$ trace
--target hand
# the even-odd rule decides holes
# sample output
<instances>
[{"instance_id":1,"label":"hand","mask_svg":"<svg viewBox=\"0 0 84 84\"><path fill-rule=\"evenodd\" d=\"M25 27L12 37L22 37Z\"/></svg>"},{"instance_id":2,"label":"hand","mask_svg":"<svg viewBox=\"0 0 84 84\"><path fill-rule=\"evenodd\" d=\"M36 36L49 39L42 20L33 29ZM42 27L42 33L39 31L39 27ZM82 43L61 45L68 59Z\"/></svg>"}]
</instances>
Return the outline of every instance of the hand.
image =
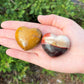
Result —
<instances>
[{"instance_id":1,"label":"hand","mask_svg":"<svg viewBox=\"0 0 84 84\"><path fill-rule=\"evenodd\" d=\"M38 21L42 24L36 23L27 22L19 21L6 21L1 24L1 27L4 29L0 29L0 44L6 47L11 48L7 50L6 53L7 54L12 57L26 61L40 66L49 70L58 71L58 72L71 73L84 73L84 30L76 23L72 20L62 17L55 15L47 15L43 16L42 15L38 16ZM58 35L63 34L68 36L71 42L71 48L64 54L58 57L54 57L54 58L47 55L45 51L42 48L41 44L40 44L36 47L32 49L27 51L23 51L18 45L15 39L15 32L18 27L20 27L21 26L25 26L29 28L37 28L41 30L43 34L48 33L52 33L57 35L58 33Z\"/></svg>"}]
</instances>

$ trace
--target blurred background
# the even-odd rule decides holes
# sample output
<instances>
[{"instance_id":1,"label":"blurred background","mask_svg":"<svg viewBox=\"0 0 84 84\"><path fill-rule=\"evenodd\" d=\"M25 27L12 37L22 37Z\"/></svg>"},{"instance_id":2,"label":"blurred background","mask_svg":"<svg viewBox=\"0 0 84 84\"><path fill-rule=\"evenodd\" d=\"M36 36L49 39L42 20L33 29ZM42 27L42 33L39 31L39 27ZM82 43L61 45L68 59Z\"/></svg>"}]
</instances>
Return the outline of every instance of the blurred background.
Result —
<instances>
[{"instance_id":1,"label":"blurred background","mask_svg":"<svg viewBox=\"0 0 84 84\"><path fill-rule=\"evenodd\" d=\"M54 14L58 15L72 19L78 23L83 29L84 27L84 0L0 0L0 23L7 20L18 20L22 21L37 22L38 24L37 17L39 15L45 15ZM84 74L68 74L55 72L44 69L30 63L25 62L17 59L12 58L6 55L5 52L7 48L0 46L0 84L84 84Z\"/></svg>"}]
</instances>

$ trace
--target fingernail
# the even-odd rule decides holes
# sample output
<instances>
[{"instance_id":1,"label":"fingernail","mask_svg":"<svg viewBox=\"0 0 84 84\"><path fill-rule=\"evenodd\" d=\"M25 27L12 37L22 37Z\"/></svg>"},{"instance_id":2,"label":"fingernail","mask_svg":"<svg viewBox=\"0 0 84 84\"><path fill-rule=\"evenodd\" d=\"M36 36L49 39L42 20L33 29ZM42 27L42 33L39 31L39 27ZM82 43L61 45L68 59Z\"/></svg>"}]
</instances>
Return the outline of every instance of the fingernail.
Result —
<instances>
[{"instance_id":1,"label":"fingernail","mask_svg":"<svg viewBox=\"0 0 84 84\"><path fill-rule=\"evenodd\" d=\"M12 57L14 57L15 52L14 54L13 52L12 54L11 49L7 49L6 52L6 54Z\"/></svg>"},{"instance_id":2,"label":"fingernail","mask_svg":"<svg viewBox=\"0 0 84 84\"><path fill-rule=\"evenodd\" d=\"M1 23L1 26L2 28L6 26L5 23L8 21L5 21Z\"/></svg>"}]
</instances>

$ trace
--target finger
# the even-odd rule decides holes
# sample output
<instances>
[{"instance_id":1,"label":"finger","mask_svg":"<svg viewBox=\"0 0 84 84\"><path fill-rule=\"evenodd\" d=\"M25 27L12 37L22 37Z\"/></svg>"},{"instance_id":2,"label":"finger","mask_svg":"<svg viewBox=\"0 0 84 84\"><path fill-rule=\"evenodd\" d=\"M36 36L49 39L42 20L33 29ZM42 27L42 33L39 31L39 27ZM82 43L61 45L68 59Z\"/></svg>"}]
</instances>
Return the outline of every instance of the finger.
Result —
<instances>
[{"instance_id":1,"label":"finger","mask_svg":"<svg viewBox=\"0 0 84 84\"><path fill-rule=\"evenodd\" d=\"M39 28L40 24L36 23L29 22L21 21L5 21L1 23L1 27L3 28L10 29L16 29L22 26L25 26L29 28ZM10 26L10 24L11 24L11 25Z\"/></svg>"},{"instance_id":2,"label":"finger","mask_svg":"<svg viewBox=\"0 0 84 84\"><path fill-rule=\"evenodd\" d=\"M49 65L50 62L50 58L49 60L50 56L49 58L45 60L43 59L41 60L40 56L36 53L24 52L19 50L13 49L8 49L6 52L6 54L14 58L16 58L24 61L29 62L42 67L48 69L49 69L50 65L49 67L50 63ZM45 61L46 61L46 62L45 63Z\"/></svg>"},{"instance_id":3,"label":"finger","mask_svg":"<svg viewBox=\"0 0 84 84\"><path fill-rule=\"evenodd\" d=\"M16 49L22 50L19 46L18 44L17 46L17 42L13 39L5 38L0 37L0 44L6 47Z\"/></svg>"},{"instance_id":4,"label":"finger","mask_svg":"<svg viewBox=\"0 0 84 84\"><path fill-rule=\"evenodd\" d=\"M27 22L19 21L6 21L2 23L1 26L2 28L7 29L16 29L22 26L24 26L30 28L37 28L41 30L43 34L48 33L58 34L62 34L62 31L58 29L55 27L43 25L36 23ZM10 26L10 24L11 24L11 25Z\"/></svg>"},{"instance_id":5,"label":"finger","mask_svg":"<svg viewBox=\"0 0 84 84\"><path fill-rule=\"evenodd\" d=\"M6 54L12 57L25 61L36 64L39 64L39 58L37 54L35 53L25 52L18 50L12 49L8 49L6 52Z\"/></svg>"},{"instance_id":6,"label":"finger","mask_svg":"<svg viewBox=\"0 0 84 84\"><path fill-rule=\"evenodd\" d=\"M15 39L15 32L16 32L16 29L11 30L11 29L0 29L0 37L6 37L6 38ZM42 32L44 36L44 34L47 32L49 33L50 32L50 33L62 34L62 32L60 30L58 30L55 28L55 30L53 29L53 31L49 31L49 28L45 29ZM56 32L55 32L56 31Z\"/></svg>"},{"instance_id":7,"label":"finger","mask_svg":"<svg viewBox=\"0 0 84 84\"><path fill-rule=\"evenodd\" d=\"M52 14L53 15L39 15L38 17L38 21L43 24L45 25L49 25L54 26L61 29L68 27L67 28L70 26L74 26L72 25L76 23L70 19L56 15Z\"/></svg>"},{"instance_id":8,"label":"finger","mask_svg":"<svg viewBox=\"0 0 84 84\"><path fill-rule=\"evenodd\" d=\"M39 49L39 45L35 47L34 48L27 51L25 51L17 44L16 40L7 38L1 37L0 38L0 45L2 45L9 48L20 50L26 52L35 52L37 48L38 49Z\"/></svg>"},{"instance_id":9,"label":"finger","mask_svg":"<svg viewBox=\"0 0 84 84\"><path fill-rule=\"evenodd\" d=\"M2 29L0 29L0 37L4 37L8 38L15 39L15 30Z\"/></svg>"}]
</instances>

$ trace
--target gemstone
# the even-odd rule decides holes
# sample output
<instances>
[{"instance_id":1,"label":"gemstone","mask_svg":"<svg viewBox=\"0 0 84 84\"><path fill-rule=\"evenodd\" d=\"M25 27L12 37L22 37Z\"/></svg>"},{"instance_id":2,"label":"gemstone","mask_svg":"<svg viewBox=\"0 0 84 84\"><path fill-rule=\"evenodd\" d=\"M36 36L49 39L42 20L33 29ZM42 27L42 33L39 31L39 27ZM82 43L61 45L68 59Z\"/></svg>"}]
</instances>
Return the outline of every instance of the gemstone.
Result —
<instances>
[{"instance_id":1,"label":"gemstone","mask_svg":"<svg viewBox=\"0 0 84 84\"><path fill-rule=\"evenodd\" d=\"M70 41L68 37L64 35L56 35L49 33L45 34L42 38L42 39L41 43L43 48L48 55L54 57L55 56L59 56L65 53L70 47Z\"/></svg>"},{"instance_id":2,"label":"gemstone","mask_svg":"<svg viewBox=\"0 0 84 84\"><path fill-rule=\"evenodd\" d=\"M35 28L28 28L23 26L21 27L20 27L16 30L15 35L16 40L19 46L24 50L28 50L33 48L40 42L42 35L41 31L39 29Z\"/></svg>"}]
</instances>

